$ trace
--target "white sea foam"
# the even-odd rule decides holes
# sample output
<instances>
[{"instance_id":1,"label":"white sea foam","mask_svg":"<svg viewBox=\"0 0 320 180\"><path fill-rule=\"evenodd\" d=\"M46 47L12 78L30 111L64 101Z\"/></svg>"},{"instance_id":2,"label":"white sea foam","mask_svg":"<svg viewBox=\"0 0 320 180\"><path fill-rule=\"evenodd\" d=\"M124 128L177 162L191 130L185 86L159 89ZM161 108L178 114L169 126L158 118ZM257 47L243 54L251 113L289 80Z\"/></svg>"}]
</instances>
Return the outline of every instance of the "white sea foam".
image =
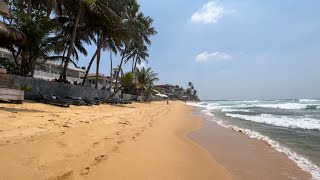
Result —
<instances>
[{"instance_id":1,"label":"white sea foam","mask_svg":"<svg viewBox=\"0 0 320 180\"><path fill-rule=\"evenodd\" d=\"M268 143L269 145L278 151L284 153L293 161L303 170L311 174L314 180L320 180L320 168L318 167L309 160L306 158L298 154L290 149L271 139L267 136L261 135L260 133L247 129L240 128L236 126L232 125L225 124L224 122L220 120L221 121L212 121L226 128L232 129L236 131L241 132L247 135L251 138L253 138L261 140Z\"/></svg>"},{"instance_id":2,"label":"white sea foam","mask_svg":"<svg viewBox=\"0 0 320 180\"><path fill-rule=\"evenodd\" d=\"M281 116L277 116L269 114L262 114L257 116L245 115L238 114L226 113L226 117L227 116L234 118L239 118L241 119L255 122L268 124L276 126L294 128L311 129L315 129L320 130L320 120L314 119L307 117L293 117Z\"/></svg>"},{"instance_id":3,"label":"white sea foam","mask_svg":"<svg viewBox=\"0 0 320 180\"><path fill-rule=\"evenodd\" d=\"M221 111L224 112L252 112L252 111L244 109L238 109L226 108L222 108Z\"/></svg>"},{"instance_id":4,"label":"white sea foam","mask_svg":"<svg viewBox=\"0 0 320 180\"><path fill-rule=\"evenodd\" d=\"M308 102L306 103L311 102L319 102L319 100L311 99L300 99L299 102L304 102L302 103Z\"/></svg>"},{"instance_id":5,"label":"white sea foam","mask_svg":"<svg viewBox=\"0 0 320 180\"><path fill-rule=\"evenodd\" d=\"M231 107L236 108L252 108L256 107L267 108L279 109L290 110L294 110L307 109L311 106L320 107L320 104L314 103L303 104L301 103L276 103L270 104L267 103L263 104L240 104L231 106Z\"/></svg>"},{"instance_id":6,"label":"white sea foam","mask_svg":"<svg viewBox=\"0 0 320 180\"><path fill-rule=\"evenodd\" d=\"M284 109L288 109L286 110L293 109L305 109L310 105L316 105L314 104L308 104L292 103L283 103L281 104L264 104L254 105L257 107L271 108Z\"/></svg>"}]
</instances>

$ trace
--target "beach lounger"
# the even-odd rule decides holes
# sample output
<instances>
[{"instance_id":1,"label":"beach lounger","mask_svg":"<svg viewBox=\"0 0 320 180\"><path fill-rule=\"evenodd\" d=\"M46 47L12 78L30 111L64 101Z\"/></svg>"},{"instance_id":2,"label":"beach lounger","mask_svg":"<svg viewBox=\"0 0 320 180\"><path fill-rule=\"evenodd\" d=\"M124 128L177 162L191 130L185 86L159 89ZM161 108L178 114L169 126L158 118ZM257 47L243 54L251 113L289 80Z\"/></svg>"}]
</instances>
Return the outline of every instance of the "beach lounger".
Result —
<instances>
[{"instance_id":1,"label":"beach lounger","mask_svg":"<svg viewBox=\"0 0 320 180\"><path fill-rule=\"evenodd\" d=\"M114 99L120 104L131 104L132 102L127 100L119 99Z\"/></svg>"},{"instance_id":2,"label":"beach lounger","mask_svg":"<svg viewBox=\"0 0 320 180\"><path fill-rule=\"evenodd\" d=\"M87 105L85 101L83 101L81 97L72 97L68 96L65 98L64 99L58 96L55 96L59 99L60 99L68 101L72 101L73 103L73 105L79 106L83 105Z\"/></svg>"},{"instance_id":3,"label":"beach lounger","mask_svg":"<svg viewBox=\"0 0 320 180\"><path fill-rule=\"evenodd\" d=\"M117 105L118 103L119 102L114 99L108 99L110 100L105 100L106 103L113 105Z\"/></svg>"},{"instance_id":4,"label":"beach lounger","mask_svg":"<svg viewBox=\"0 0 320 180\"><path fill-rule=\"evenodd\" d=\"M63 100L63 101L71 103L73 105L77 105L74 100L70 99L63 98L55 95L54 95L52 96L51 97L51 98L59 100Z\"/></svg>"},{"instance_id":5,"label":"beach lounger","mask_svg":"<svg viewBox=\"0 0 320 180\"><path fill-rule=\"evenodd\" d=\"M87 98L81 98L89 105L100 105L100 100L98 100Z\"/></svg>"},{"instance_id":6,"label":"beach lounger","mask_svg":"<svg viewBox=\"0 0 320 180\"><path fill-rule=\"evenodd\" d=\"M101 101L102 100L94 99L88 99L92 101L93 101L95 105L100 105Z\"/></svg>"},{"instance_id":7,"label":"beach lounger","mask_svg":"<svg viewBox=\"0 0 320 180\"><path fill-rule=\"evenodd\" d=\"M59 106L62 107L68 107L73 104L71 103L73 102L67 101L56 99L49 95L45 95L39 94L39 95L36 99L37 102L53 105Z\"/></svg>"}]
</instances>

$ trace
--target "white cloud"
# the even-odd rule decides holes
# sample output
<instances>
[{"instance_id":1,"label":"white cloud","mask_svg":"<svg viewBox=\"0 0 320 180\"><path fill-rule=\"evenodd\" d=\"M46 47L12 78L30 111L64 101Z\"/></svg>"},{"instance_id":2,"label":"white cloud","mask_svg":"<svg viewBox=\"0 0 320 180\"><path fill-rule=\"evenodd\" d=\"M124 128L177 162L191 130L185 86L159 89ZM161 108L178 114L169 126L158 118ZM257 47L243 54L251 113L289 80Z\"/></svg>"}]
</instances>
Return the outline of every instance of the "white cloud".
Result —
<instances>
[{"instance_id":1,"label":"white cloud","mask_svg":"<svg viewBox=\"0 0 320 180\"><path fill-rule=\"evenodd\" d=\"M191 22L198 23L208 24L213 23L213 24L218 22L218 21L225 13L225 8L217 1L211 1L203 5L203 7L198 11L193 14L191 18Z\"/></svg>"},{"instance_id":2,"label":"white cloud","mask_svg":"<svg viewBox=\"0 0 320 180\"><path fill-rule=\"evenodd\" d=\"M212 53L204 52L202 53L197 55L195 61L198 63L210 61L216 61L227 60L232 59L232 56L229 54L223 52L219 52L217 51Z\"/></svg>"}]
</instances>

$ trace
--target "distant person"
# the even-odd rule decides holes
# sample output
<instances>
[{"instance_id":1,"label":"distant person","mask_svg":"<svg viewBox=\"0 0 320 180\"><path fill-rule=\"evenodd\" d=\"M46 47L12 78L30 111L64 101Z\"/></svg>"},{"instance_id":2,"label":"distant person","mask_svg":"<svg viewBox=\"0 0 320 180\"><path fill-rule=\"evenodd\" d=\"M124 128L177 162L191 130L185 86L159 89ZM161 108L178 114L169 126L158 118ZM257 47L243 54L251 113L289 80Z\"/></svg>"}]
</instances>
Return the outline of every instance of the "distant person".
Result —
<instances>
[{"instance_id":1,"label":"distant person","mask_svg":"<svg viewBox=\"0 0 320 180\"><path fill-rule=\"evenodd\" d=\"M167 105L169 105L169 100L167 98Z\"/></svg>"}]
</instances>

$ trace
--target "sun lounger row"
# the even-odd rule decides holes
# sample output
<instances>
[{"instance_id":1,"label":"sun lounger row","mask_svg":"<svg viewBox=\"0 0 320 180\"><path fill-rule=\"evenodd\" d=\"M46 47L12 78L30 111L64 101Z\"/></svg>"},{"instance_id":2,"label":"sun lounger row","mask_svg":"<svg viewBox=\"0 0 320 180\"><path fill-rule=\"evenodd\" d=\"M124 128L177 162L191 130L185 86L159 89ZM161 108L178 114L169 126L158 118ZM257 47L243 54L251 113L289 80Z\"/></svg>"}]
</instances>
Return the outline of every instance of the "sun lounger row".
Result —
<instances>
[{"instance_id":1,"label":"sun lounger row","mask_svg":"<svg viewBox=\"0 0 320 180\"><path fill-rule=\"evenodd\" d=\"M39 94L36 98L36 101L39 102L47 104L55 105L63 107L68 107L71 105L81 106L82 105L99 105L101 101L92 99L77 97L70 97L62 98L58 96L55 96Z\"/></svg>"},{"instance_id":2,"label":"sun lounger row","mask_svg":"<svg viewBox=\"0 0 320 180\"><path fill-rule=\"evenodd\" d=\"M107 100L101 98L97 98L95 99L100 100L103 102L101 103L113 104L111 105L124 104L132 104L132 101L125 100L121 99L114 98Z\"/></svg>"},{"instance_id":3,"label":"sun lounger row","mask_svg":"<svg viewBox=\"0 0 320 180\"><path fill-rule=\"evenodd\" d=\"M110 104L114 105L121 104L130 104L133 102L131 101L120 99L114 98L107 100L100 98L89 99L89 98L74 97L68 96L64 98L58 97L60 96L50 95L46 95L40 94L36 97L36 101L39 102L47 104L49 104L64 107L69 107L70 105L74 105L78 106L87 105L91 106L92 105L99 105L102 103Z\"/></svg>"}]
</instances>

